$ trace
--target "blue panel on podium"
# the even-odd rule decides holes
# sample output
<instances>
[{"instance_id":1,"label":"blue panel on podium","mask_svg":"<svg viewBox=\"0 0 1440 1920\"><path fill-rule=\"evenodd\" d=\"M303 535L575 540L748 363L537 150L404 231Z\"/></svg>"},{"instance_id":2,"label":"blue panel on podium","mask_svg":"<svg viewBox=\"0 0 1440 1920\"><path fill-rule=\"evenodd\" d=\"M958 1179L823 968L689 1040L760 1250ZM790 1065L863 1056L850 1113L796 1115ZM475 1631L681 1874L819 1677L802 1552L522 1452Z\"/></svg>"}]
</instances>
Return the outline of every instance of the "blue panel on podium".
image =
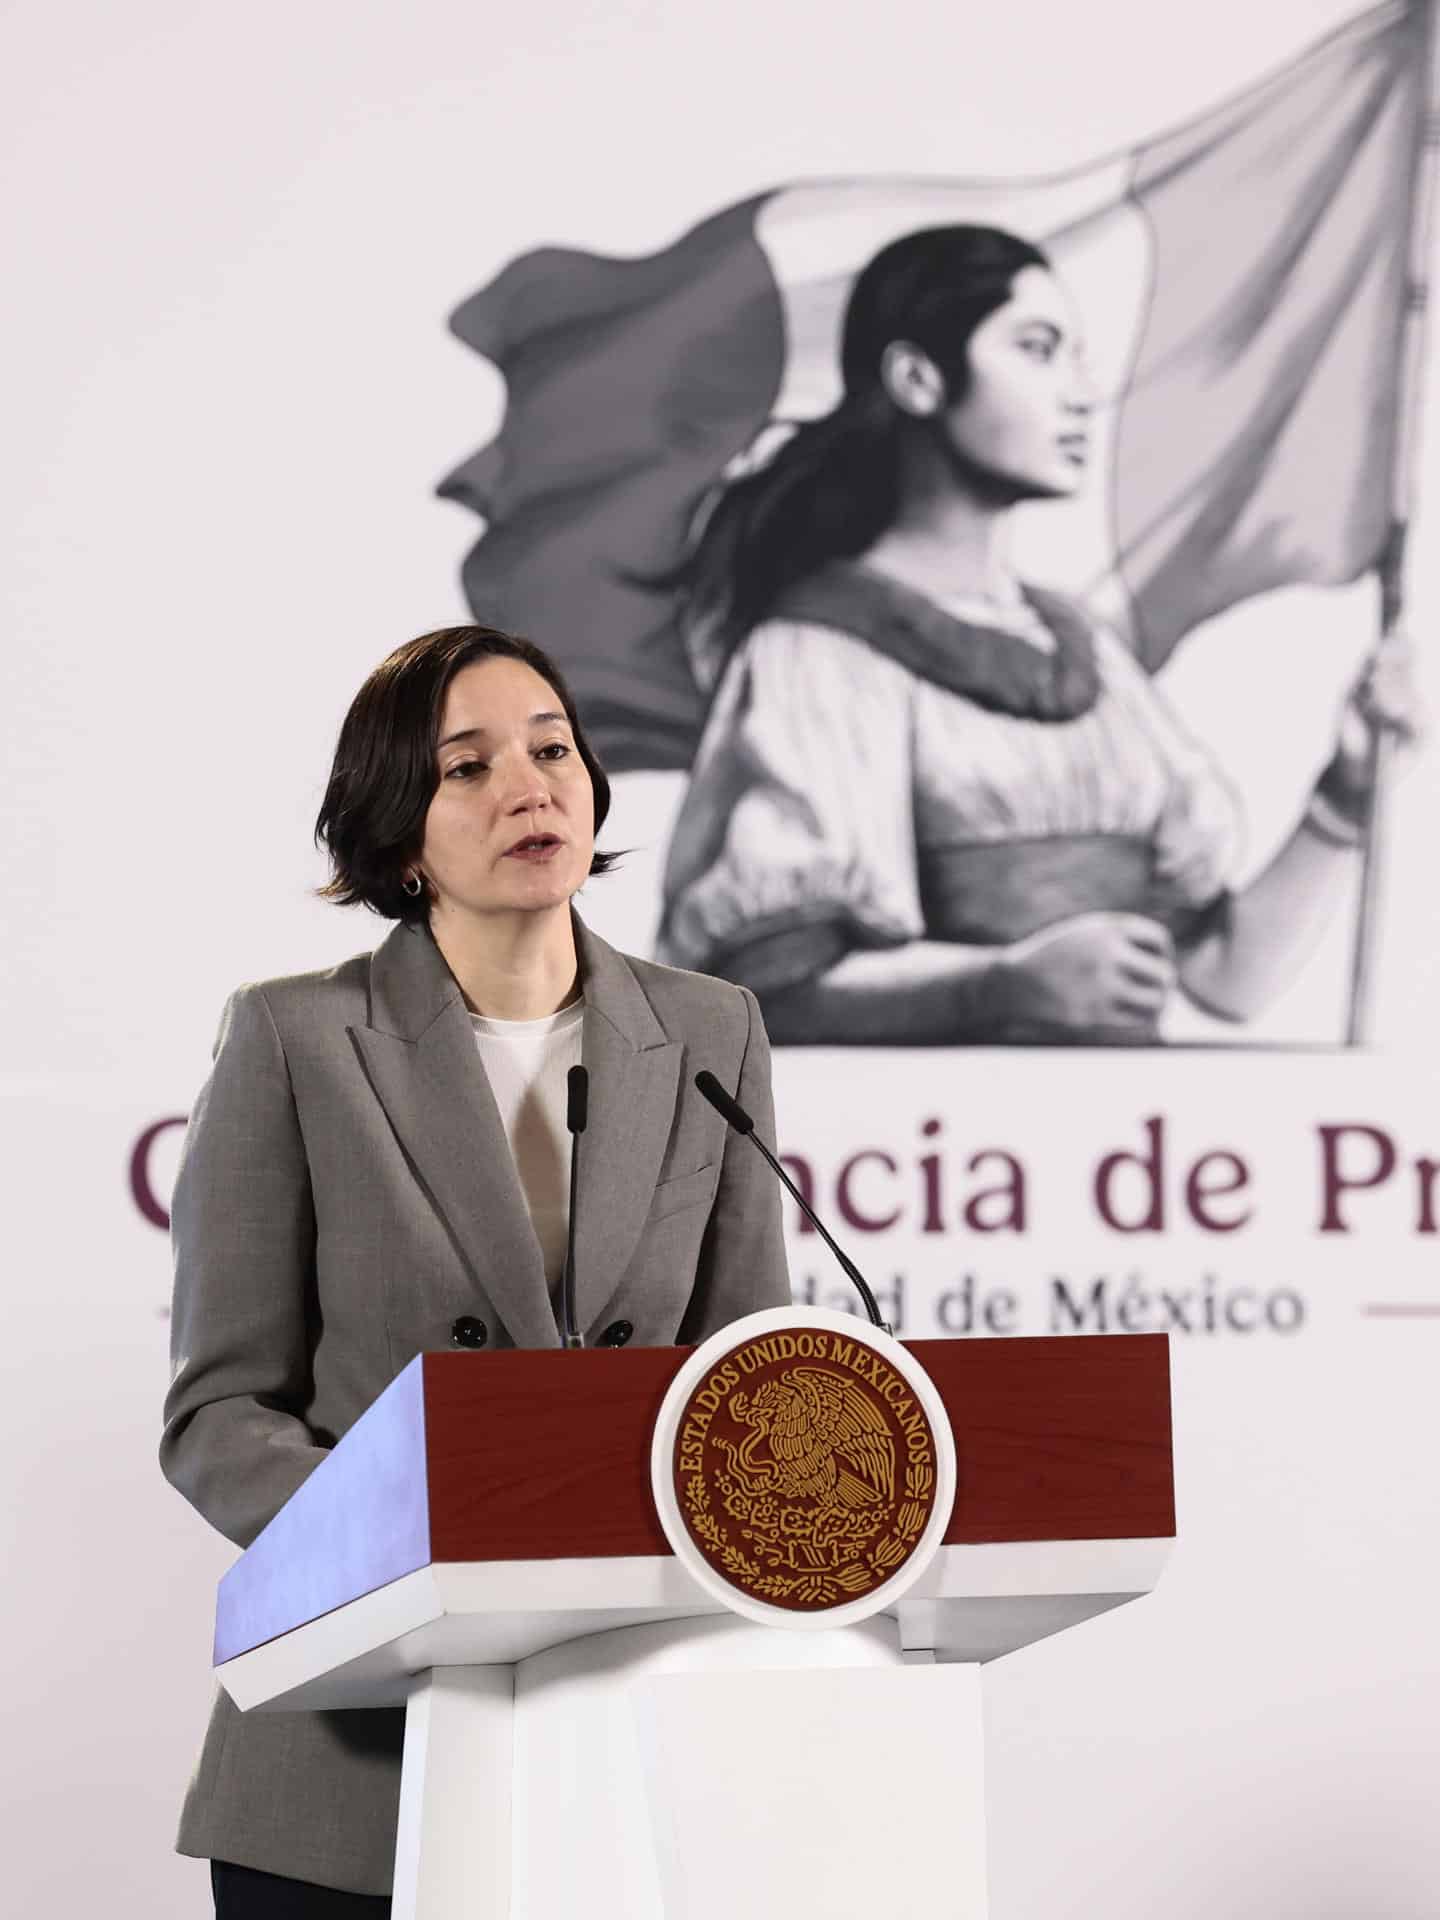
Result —
<instances>
[{"instance_id":1,"label":"blue panel on podium","mask_svg":"<svg viewBox=\"0 0 1440 1920\"><path fill-rule=\"evenodd\" d=\"M345 1444L323 1460L219 1584L213 1661L217 1664L428 1564L431 1558L426 1465L423 1360L418 1356L401 1372L345 1438ZM362 1507L368 1519L365 1526L353 1526L354 1513Z\"/></svg>"}]
</instances>

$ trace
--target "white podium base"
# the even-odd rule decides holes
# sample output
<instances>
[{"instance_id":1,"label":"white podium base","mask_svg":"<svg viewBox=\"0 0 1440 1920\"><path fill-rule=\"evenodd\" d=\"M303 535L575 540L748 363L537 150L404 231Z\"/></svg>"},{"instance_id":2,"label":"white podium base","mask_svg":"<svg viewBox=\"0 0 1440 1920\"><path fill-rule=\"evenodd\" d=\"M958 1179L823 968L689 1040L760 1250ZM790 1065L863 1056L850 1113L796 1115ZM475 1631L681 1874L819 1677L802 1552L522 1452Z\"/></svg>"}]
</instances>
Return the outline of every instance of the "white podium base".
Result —
<instances>
[{"instance_id":1,"label":"white podium base","mask_svg":"<svg viewBox=\"0 0 1440 1920\"><path fill-rule=\"evenodd\" d=\"M903 1655L895 1621L881 1618L851 1629L785 1632L721 1616L644 1625L589 1635L504 1667L436 1668L416 1679L408 1705L393 1920L728 1920L790 1920L812 1914L845 1920L986 1920L980 1669Z\"/></svg>"}]
</instances>

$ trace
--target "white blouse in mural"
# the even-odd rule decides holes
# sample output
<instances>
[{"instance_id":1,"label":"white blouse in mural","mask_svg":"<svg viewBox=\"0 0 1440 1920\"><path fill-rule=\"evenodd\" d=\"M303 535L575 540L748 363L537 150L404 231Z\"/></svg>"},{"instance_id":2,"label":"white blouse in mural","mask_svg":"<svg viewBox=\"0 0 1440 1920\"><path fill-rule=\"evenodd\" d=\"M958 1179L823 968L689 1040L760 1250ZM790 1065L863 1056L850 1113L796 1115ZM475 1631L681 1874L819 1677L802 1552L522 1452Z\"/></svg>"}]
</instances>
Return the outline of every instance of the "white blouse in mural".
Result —
<instances>
[{"instance_id":1,"label":"white blouse in mural","mask_svg":"<svg viewBox=\"0 0 1440 1920\"><path fill-rule=\"evenodd\" d=\"M809 620L775 618L753 629L731 658L717 690L669 853L660 952L671 963L741 978L762 989L807 977L845 952L931 938L981 945L1011 940L1075 914L1102 908L1150 913L1184 937L1186 926L1221 897L1238 852L1241 816L1233 793L1117 637L1091 625L1097 689L1088 710L1059 720L1002 711L926 678L856 634ZM1005 623L1008 646L1033 652L1053 644L1043 625L1025 608Z\"/></svg>"}]
</instances>

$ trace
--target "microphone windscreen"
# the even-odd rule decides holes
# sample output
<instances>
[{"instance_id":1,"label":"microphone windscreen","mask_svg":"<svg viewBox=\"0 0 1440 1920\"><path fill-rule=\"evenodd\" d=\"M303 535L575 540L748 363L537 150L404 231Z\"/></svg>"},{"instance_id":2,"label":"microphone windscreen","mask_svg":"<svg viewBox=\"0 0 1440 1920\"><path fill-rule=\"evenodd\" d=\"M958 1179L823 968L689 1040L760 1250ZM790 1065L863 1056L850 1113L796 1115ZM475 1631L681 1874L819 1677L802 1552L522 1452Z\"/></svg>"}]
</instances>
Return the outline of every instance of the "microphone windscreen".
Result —
<instances>
[{"instance_id":1,"label":"microphone windscreen","mask_svg":"<svg viewBox=\"0 0 1440 1920\"><path fill-rule=\"evenodd\" d=\"M583 1133L586 1127L588 1100L588 1071L582 1064L570 1068L567 1077L567 1128L573 1134Z\"/></svg>"},{"instance_id":2,"label":"microphone windscreen","mask_svg":"<svg viewBox=\"0 0 1440 1920\"><path fill-rule=\"evenodd\" d=\"M694 1084L702 1095L738 1133L747 1135L753 1132L754 1123L750 1115L725 1089L712 1073L707 1070L702 1070L695 1075Z\"/></svg>"}]
</instances>

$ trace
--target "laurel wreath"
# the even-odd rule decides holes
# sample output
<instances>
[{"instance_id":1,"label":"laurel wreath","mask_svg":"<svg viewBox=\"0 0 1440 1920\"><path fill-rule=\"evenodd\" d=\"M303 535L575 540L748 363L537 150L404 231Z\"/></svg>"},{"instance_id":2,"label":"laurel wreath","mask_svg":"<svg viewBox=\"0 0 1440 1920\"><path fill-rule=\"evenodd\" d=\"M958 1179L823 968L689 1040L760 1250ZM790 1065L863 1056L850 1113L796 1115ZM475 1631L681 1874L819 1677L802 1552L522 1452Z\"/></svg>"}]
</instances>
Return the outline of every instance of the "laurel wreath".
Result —
<instances>
[{"instance_id":1,"label":"laurel wreath","mask_svg":"<svg viewBox=\"0 0 1440 1920\"><path fill-rule=\"evenodd\" d=\"M703 1550L738 1585L756 1597L807 1606L823 1606L863 1594L890 1577L912 1551L925 1525L935 1476L933 1467L912 1461L907 1463L903 1496L889 1531L846 1566L791 1574L769 1571L734 1541L714 1513L709 1488L702 1472L694 1471L682 1477L682 1496L691 1532ZM748 1523L741 1536L753 1540L762 1554L779 1540L778 1530L755 1518L755 1500L738 1488L727 1474L716 1475L729 1514Z\"/></svg>"}]
</instances>

